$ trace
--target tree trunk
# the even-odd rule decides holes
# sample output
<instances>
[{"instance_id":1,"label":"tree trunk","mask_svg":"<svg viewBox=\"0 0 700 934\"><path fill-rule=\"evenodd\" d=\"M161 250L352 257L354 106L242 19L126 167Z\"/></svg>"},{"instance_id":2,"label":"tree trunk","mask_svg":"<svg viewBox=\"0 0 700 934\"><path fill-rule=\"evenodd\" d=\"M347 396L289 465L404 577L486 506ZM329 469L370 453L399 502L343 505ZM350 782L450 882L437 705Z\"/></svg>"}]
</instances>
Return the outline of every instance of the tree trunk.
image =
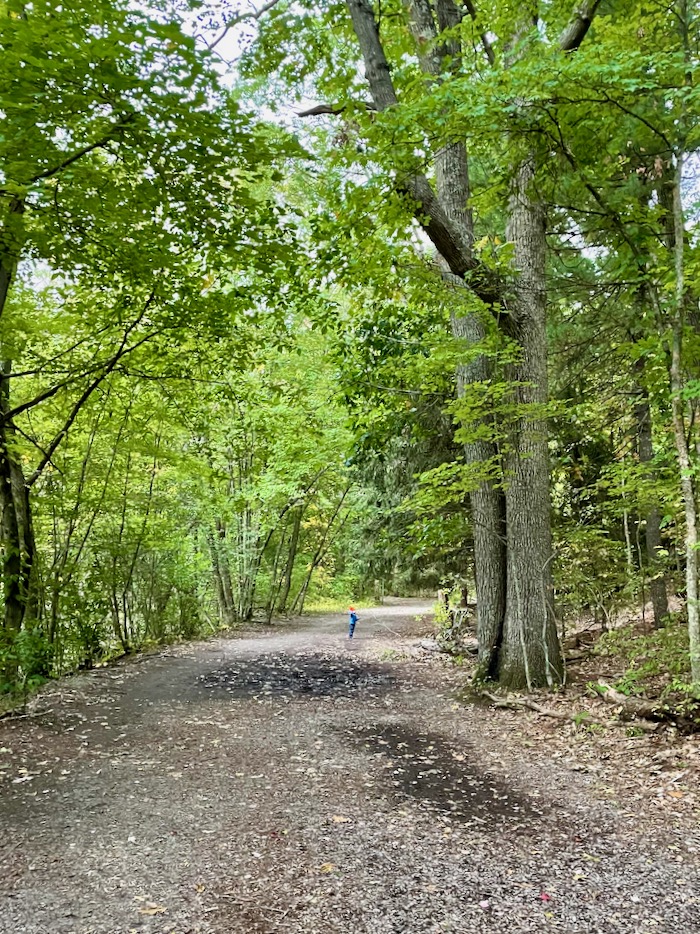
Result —
<instances>
[{"instance_id":1,"label":"tree trunk","mask_svg":"<svg viewBox=\"0 0 700 934\"><path fill-rule=\"evenodd\" d=\"M661 544L661 512L655 503L647 512L646 517L645 537L647 560L650 578L650 592L654 617L654 627L661 628L667 619L669 611L666 581L663 562L659 555ZM639 462L644 465L651 465L654 456L652 436L651 412L647 391L641 390L640 399L633 410L637 427L637 443ZM654 469L649 466L648 471L650 478L654 478Z\"/></svg>"},{"instance_id":2,"label":"tree trunk","mask_svg":"<svg viewBox=\"0 0 700 934\"><path fill-rule=\"evenodd\" d=\"M479 657L479 678L493 679L497 677L499 653L503 638L506 597L506 535L504 494L490 480L485 479L470 494L470 502L473 531L475 576L477 607L477 633ZM457 371L457 396L463 398L470 384L485 381L491 377L491 365L482 355L469 363L459 365ZM495 444L486 440L475 440L464 443L465 463L478 468L497 462L498 454ZM474 344L483 339L483 327L475 316L452 318L453 334Z\"/></svg>"},{"instance_id":3,"label":"tree trunk","mask_svg":"<svg viewBox=\"0 0 700 934\"><path fill-rule=\"evenodd\" d=\"M212 569L219 608L221 621L227 628L234 624L236 616L234 606L229 567L227 557L220 543L225 535L225 530L217 519L217 535L210 531L208 535L208 539L212 564Z\"/></svg>"},{"instance_id":4,"label":"tree trunk","mask_svg":"<svg viewBox=\"0 0 700 934\"><path fill-rule=\"evenodd\" d=\"M505 610L506 572L505 500L502 492L491 480L485 479L469 495L473 532L475 580L477 600L477 637L479 649L479 677L490 679L497 677L499 650L502 642ZM461 58L461 47L454 31L463 14L452 0L436 0L434 17L428 0L407 0L413 34L425 73L438 84L446 73L458 71ZM446 216L453 225L463 253L469 260L473 260L473 216L469 205L470 191L468 155L464 140L451 141L439 148L434 158L437 194ZM457 365L457 398L464 398L473 383L487 383L493 376L491 361L483 354L469 362ZM475 439L464 443L465 464L470 468L497 470L498 454L496 443L478 438L479 426L475 426ZM451 329L454 337L472 346L480 344L486 336L484 324L476 314L461 315L451 314ZM465 289L465 282L451 273L444 277L458 288ZM453 32L447 43L438 41L438 34L447 29Z\"/></svg>"},{"instance_id":5,"label":"tree trunk","mask_svg":"<svg viewBox=\"0 0 700 934\"><path fill-rule=\"evenodd\" d=\"M435 155L437 195L425 175L406 176L397 184L415 201L417 218L454 277L459 277L486 306L498 310L498 324L520 343L522 357L513 370L515 404L523 407L514 418L503 458L505 502L505 554L502 534L504 517L501 499L486 482L472 496L475 537L475 557L483 667L513 688L558 684L564 675L552 605L549 473L545 411L547 388L545 261L546 247L543 209L532 193L536 165L533 155L514 164L507 236L515 245L514 307L502 283L473 255L466 150L462 140L447 140ZM454 47L456 29L443 41L438 31L459 22L451 0L406 0L417 54L428 83L441 84L461 50ZM375 109L380 112L399 103L370 0L346 0L363 58ZM600 0L586 0L562 35L559 46L562 51L574 51L582 42ZM454 316L457 336L478 338L478 324ZM532 19L525 13L520 30L504 48L511 51L532 28ZM464 452L469 463L493 460L492 451L480 451L476 446ZM457 377L462 390L472 378L470 367L463 367Z\"/></svg>"},{"instance_id":6,"label":"tree trunk","mask_svg":"<svg viewBox=\"0 0 700 934\"><path fill-rule=\"evenodd\" d=\"M302 504L295 511L292 530L282 586L278 600L277 607L279 612L285 612L291 588L293 571L297 553L302 519L305 506Z\"/></svg>"},{"instance_id":7,"label":"tree trunk","mask_svg":"<svg viewBox=\"0 0 700 934\"><path fill-rule=\"evenodd\" d=\"M14 441L14 426L8 413L10 406L10 383L11 361L5 360L0 363L0 505L2 512L1 539L3 556L4 630L4 639L6 646L11 646L23 626L37 617L39 603L35 575L35 544L29 492L21 465L17 460L13 449ZM16 670L16 661L10 661L8 670Z\"/></svg>"},{"instance_id":8,"label":"tree trunk","mask_svg":"<svg viewBox=\"0 0 700 934\"><path fill-rule=\"evenodd\" d=\"M226 530L220 519L216 519L216 526L217 531L216 542L216 551L217 555L219 572L224 596L224 604L226 623L230 625L235 622L236 616L236 610L228 556L225 548Z\"/></svg>"},{"instance_id":9,"label":"tree trunk","mask_svg":"<svg viewBox=\"0 0 700 934\"><path fill-rule=\"evenodd\" d=\"M218 554L216 546L216 542L212 533L207 535L212 566L212 574L216 591L220 622L225 625L227 624L226 601Z\"/></svg>"},{"instance_id":10,"label":"tree trunk","mask_svg":"<svg viewBox=\"0 0 700 934\"><path fill-rule=\"evenodd\" d=\"M550 519L548 440L545 407L547 400L546 285L546 246L544 209L534 193L535 159L531 154L513 168L507 237L514 245L515 278L512 323L520 348L520 359L513 368L514 400L518 408L503 458L506 508L507 574L506 608L503 641L499 663L499 682L510 688L554 686L563 679L563 667L553 609L553 592L551 576L552 549Z\"/></svg>"},{"instance_id":11,"label":"tree trunk","mask_svg":"<svg viewBox=\"0 0 700 934\"><path fill-rule=\"evenodd\" d=\"M696 689L700 687L700 616L698 600L698 524L693 471L685 427L682 392L684 387L682 367L682 345L685 322L684 317L685 295L684 270L684 250L685 236L681 190L683 160L679 153L676 157L676 169L673 188L673 219L674 223L673 248L675 279L675 310L672 329L671 390L674 437L679 467L686 526L685 540L686 560L686 591L691 673L691 682Z\"/></svg>"}]
</instances>

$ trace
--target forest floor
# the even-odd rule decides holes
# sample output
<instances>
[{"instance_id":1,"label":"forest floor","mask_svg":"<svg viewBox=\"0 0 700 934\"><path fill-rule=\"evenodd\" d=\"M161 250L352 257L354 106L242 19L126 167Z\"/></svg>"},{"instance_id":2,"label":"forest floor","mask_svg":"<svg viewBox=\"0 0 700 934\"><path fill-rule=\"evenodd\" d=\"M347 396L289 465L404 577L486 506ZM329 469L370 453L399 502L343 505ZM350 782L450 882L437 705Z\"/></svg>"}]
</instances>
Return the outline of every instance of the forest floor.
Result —
<instances>
[{"instance_id":1,"label":"forest floor","mask_svg":"<svg viewBox=\"0 0 700 934\"><path fill-rule=\"evenodd\" d=\"M605 729L463 703L458 698L467 673L419 646L429 608L413 600L362 612L354 642L347 643L343 616L314 617L232 637L174 647L52 684L35 702L28 717L0 722L0 931L4 934L369 934L568 932L579 934L696 934L700 929L700 781L698 737L682 738L670 730L635 737L622 727Z\"/></svg>"}]
</instances>

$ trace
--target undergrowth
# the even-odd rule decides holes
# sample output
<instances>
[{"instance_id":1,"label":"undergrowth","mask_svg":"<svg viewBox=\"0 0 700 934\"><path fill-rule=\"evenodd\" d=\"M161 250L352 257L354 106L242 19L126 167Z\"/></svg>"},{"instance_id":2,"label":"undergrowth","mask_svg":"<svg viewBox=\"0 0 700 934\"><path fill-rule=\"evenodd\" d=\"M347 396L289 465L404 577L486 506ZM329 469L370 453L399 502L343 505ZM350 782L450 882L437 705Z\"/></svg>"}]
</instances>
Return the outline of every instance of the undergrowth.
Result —
<instances>
[{"instance_id":1,"label":"undergrowth","mask_svg":"<svg viewBox=\"0 0 700 934\"><path fill-rule=\"evenodd\" d=\"M687 627L683 621L674 620L665 627L648 633L642 633L633 626L623 627L604 634L598 641L594 649L594 654L605 657L616 657L625 665L625 671L614 687L628 696L658 696L662 702L672 699L681 702L685 700L693 706L697 695L690 684L689 645Z\"/></svg>"}]
</instances>

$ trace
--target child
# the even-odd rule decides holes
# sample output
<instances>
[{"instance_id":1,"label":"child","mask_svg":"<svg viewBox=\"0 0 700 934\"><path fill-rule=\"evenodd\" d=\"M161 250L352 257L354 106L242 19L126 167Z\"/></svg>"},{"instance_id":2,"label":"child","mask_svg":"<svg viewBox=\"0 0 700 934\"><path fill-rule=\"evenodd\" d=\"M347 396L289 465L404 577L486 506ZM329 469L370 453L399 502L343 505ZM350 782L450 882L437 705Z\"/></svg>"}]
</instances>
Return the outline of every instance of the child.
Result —
<instances>
[{"instance_id":1,"label":"child","mask_svg":"<svg viewBox=\"0 0 700 934\"><path fill-rule=\"evenodd\" d=\"M349 629L348 638L352 641L355 628L358 618L357 613L352 605L349 609Z\"/></svg>"}]
</instances>

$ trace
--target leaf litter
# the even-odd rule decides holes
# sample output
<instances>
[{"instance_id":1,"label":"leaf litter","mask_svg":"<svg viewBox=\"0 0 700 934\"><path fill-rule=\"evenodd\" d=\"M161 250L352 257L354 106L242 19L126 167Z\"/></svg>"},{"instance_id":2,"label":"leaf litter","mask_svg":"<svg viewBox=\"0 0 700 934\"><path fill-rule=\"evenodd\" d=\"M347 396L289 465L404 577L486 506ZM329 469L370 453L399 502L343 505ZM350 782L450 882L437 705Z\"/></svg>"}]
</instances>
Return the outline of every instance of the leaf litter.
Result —
<instances>
[{"instance_id":1,"label":"leaf litter","mask_svg":"<svg viewBox=\"0 0 700 934\"><path fill-rule=\"evenodd\" d=\"M415 604L399 604L380 609L349 652L339 618L314 619L292 631L205 643L91 677L70 700L53 700L50 715L0 724L3 841L0 845L0 930L21 934L247 934L359 932L370 934L436 934L442 932L505 934L553 929L574 934L697 934L700 885L693 746L668 736L601 735L533 715L466 707L454 701L464 673L414 649ZM27 775L34 780L13 785L11 779Z\"/></svg>"}]
</instances>

